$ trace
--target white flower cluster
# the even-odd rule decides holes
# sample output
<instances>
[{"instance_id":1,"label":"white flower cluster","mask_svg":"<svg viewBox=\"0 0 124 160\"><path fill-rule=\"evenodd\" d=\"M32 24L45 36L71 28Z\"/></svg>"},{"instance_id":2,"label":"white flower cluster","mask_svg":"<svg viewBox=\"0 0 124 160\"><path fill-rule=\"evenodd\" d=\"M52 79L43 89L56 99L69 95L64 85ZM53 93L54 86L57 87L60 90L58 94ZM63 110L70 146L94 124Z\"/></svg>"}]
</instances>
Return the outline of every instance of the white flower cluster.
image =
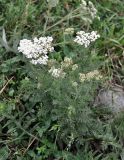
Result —
<instances>
[{"instance_id":1,"label":"white flower cluster","mask_svg":"<svg viewBox=\"0 0 124 160\"><path fill-rule=\"evenodd\" d=\"M97 70L92 71L87 73L88 74L80 73L79 72L79 76L80 82L84 82L85 80L89 81L94 78L97 80L99 80L103 78L99 71Z\"/></svg>"},{"instance_id":2,"label":"white flower cluster","mask_svg":"<svg viewBox=\"0 0 124 160\"><path fill-rule=\"evenodd\" d=\"M74 70L78 69L78 65L76 64L75 63L72 67L72 71L76 71Z\"/></svg>"},{"instance_id":3,"label":"white flower cluster","mask_svg":"<svg viewBox=\"0 0 124 160\"><path fill-rule=\"evenodd\" d=\"M86 49L90 44L92 42L93 42L99 38L100 36L101 35L97 34L97 31L92 31L91 33L87 33L83 31L79 31L78 33L77 31L77 35L75 39L74 38L74 42L75 42L81 45L84 45Z\"/></svg>"},{"instance_id":4,"label":"white flower cluster","mask_svg":"<svg viewBox=\"0 0 124 160\"><path fill-rule=\"evenodd\" d=\"M72 81L72 85L73 87L77 87L78 85L78 83L74 81Z\"/></svg>"},{"instance_id":5,"label":"white flower cluster","mask_svg":"<svg viewBox=\"0 0 124 160\"><path fill-rule=\"evenodd\" d=\"M66 68L70 67L73 63L72 58L66 57L65 57L63 62L61 62L61 68Z\"/></svg>"},{"instance_id":6,"label":"white flower cluster","mask_svg":"<svg viewBox=\"0 0 124 160\"><path fill-rule=\"evenodd\" d=\"M74 32L74 28L66 28L64 32L64 34L68 35L69 34L73 34Z\"/></svg>"},{"instance_id":7,"label":"white flower cluster","mask_svg":"<svg viewBox=\"0 0 124 160\"><path fill-rule=\"evenodd\" d=\"M89 7L89 11L91 15L91 16L94 20L95 17L97 17L97 10L94 5L90 0L88 3Z\"/></svg>"},{"instance_id":8,"label":"white flower cluster","mask_svg":"<svg viewBox=\"0 0 124 160\"><path fill-rule=\"evenodd\" d=\"M99 18L97 15L97 10L94 5L91 1L87 2L85 0L81 0L81 4L82 12L87 13L89 14L87 15L90 15L92 19L97 18L95 17Z\"/></svg>"},{"instance_id":9,"label":"white flower cluster","mask_svg":"<svg viewBox=\"0 0 124 160\"><path fill-rule=\"evenodd\" d=\"M51 72L51 75L55 78L64 78L66 74L61 68L56 68L53 66L49 71L50 74Z\"/></svg>"},{"instance_id":10,"label":"white flower cluster","mask_svg":"<svg viewBox=\"0 0 124 160\"><path fill-rule=\"evenodd\" d=\"M64 59L61 63L60 67L59 68L55 68L56 64L57 66L57 61L53 59L49 60L48 63L48 67L50 67L49 73L51 73L51 75L55 78L60 78L58 77L64 78L67 72L66 73L67 69L71 69L72 71L76 71L74 70L78 69L78 65L77 64L73 64L73 62L72 58L66 57L64 57Z\"/></svg>"},{"instance_id":11,"label":"white flower cluster","mask_svg":"<svg viewBox=\"0 0 124 160\"><path fill-rule=\"evenodd\" d=\"M52 44L53 38L48 36L49 37L41 37L38 39L39 38L34 38L33 41L26 39L20 40L20 45L19 43L18 51L23 53L25 56L31 60L31 63L36 65L37 64L41 64L46 65L48 61L48 55L47 57L48 52L50 52L54 51L54 47L53 49Z\"/></svg>"}]
</instances>

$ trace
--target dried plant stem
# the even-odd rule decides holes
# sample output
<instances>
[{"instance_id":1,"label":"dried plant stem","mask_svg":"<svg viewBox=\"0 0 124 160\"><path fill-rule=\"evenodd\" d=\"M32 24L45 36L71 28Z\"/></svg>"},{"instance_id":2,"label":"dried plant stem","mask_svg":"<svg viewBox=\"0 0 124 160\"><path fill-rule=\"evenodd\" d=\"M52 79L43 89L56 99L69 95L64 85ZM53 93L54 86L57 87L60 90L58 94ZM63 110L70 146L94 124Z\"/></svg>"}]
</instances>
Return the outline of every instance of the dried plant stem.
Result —
<instances>
[{"instance_id":1,"label":"dried plant stem","mask_svg":"<svg viewBox=\"0 0 124 160\"><path fill-rule=\"evenodd\" d=\"M0 95L3 93L7 86L14 77L11 77L6 83L0 91Z\"/></svg>"},{"instance_id":2,"label":"dried plant stem","mask_svg":"<svg viewBox=\"0 0 124 160\"><path fill-rule=\"evenodd\" d=\"M32 141L28 144L28 146L24 152L23 155L25 155L28 150L36 139L36 137L34 137Z\"/></svg>"}]
</instances>

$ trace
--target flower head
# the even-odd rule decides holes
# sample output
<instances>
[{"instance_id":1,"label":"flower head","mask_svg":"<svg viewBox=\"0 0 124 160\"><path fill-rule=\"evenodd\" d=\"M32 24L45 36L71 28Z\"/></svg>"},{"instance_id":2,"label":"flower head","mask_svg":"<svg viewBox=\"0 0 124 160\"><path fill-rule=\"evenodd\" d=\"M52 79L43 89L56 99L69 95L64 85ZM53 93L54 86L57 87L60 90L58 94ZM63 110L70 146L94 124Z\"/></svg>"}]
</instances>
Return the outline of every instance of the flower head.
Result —
<instances>
[{"instance_id":1,"label":"flower head","mask_svg":"<svg viewBox=\"0 0 124 160\"><path fill-rule=\"evenodd\" d=\"M86 79L86 75L83 73L79 73L79 78L80 82L84 82Z\"/></svg>"},{"instance_id":2,"label":"flower head","mask_svg":"<svg viewBox=\"0 0 124 160\"><path fill-rule=\"evenodd\" d=\"M66 28L64 34L73 34L74 32L74 28Z\"/></svg>"},{"instance_id":3,"label":"flower head","mask_svg":"<svg viewBox=\"0 0 124 160\"><path fill-rule=\"evenodd\" d=\"M76 64L75 63L72 67L72 71L76 71L74 70L78 69L78 65Z\"/></svg>"},{"instance_id":4,"label":"flower head","mask_svg":"<svg viewBox=\"0 0 124 160\"><path fill-rule=\"evenodd\" d=\"M72 81L72 85L73 87L77 87L78 85L78 83L74 81Z\"/></svg>"},{"instance_id":5,"label":"flower head","mask_svg":"<svg viewBox=\"0 0 124 160\"><path fill-rule=\"evenodd\" d=\"M73 63L72 58L65 57L63 62L61 62L61 66L62 68L66 68L70 67Z\"/></svg>"},{"instance_id":6,"label":"flower head","mask_svg":"<svg viewBox=\"0 0 124 160\"><path fill-rule=\"evenodd\" d=\"M61 68L55 68L54 66L49 70L49 74L50 72L51 74L54 78L60 78L58 77L63 78L64 78L66 73L64 72L63 71Z\"/></svg>"},{"instance_id":7,"label":"flower head","mask_svg":"<svg viewBox=\"0 0 124 160\"><path fill-rule=\"evenodd\" d=\"M77 31L77 35L75 39L74 38L74 42L75 42L81 45L84 45L86 49L90 44L90 43L96 41L100 36L101 35L97 34L97 31L92 31L91 33L87 33L83 31L79 31L78 33Z\"/></svg>"},{"instance_id":8,"label":"flower head","mask_svg":"<svg viewBox=\"0 0 124 160\"><path fill-rule=\"evenodd\" d=\"M90 81L92 79L94 79L99 80L103 78L101 74L100 74L98 70L94 70L94 71L89 72L85 74L83 73L79 73L79 78L80 82L84 82L85 80Z\"/></svg>"},{"instance_id":9,"label":"flower head","mask_svg":"<svg viewBox=\"0 0 124 160\"><path fill-rule=\"evenodd\" d=\"M19 48L18 46L18 51L23 53L27 58L29 58L31 63L36 65L37 64L41 64L46 65L48 60L48 55L47 57L48 52L51 52L55 49L52 46L52 44L53 38L48 36L49 37L41 37L38 39L39 38L34 38L33 41L25 39L21 40L20 41Z\"/></svg>"},{"instance_id":10,"label":"flower head","mask_svg":"<svg viewBox=\"0 0 124 160\"><path fill-rule=\"evenodd\" d=\"M81 8L83 12L88 14L91 18L92 21L94 18L98 18L99 20L99 16L97 16L97 10L94 5L91 1L87 2L85 0L81 0L81 5L80 3L81 7ZM86 17L87 21L89 18Z\"/></svg>"}]
</instances>

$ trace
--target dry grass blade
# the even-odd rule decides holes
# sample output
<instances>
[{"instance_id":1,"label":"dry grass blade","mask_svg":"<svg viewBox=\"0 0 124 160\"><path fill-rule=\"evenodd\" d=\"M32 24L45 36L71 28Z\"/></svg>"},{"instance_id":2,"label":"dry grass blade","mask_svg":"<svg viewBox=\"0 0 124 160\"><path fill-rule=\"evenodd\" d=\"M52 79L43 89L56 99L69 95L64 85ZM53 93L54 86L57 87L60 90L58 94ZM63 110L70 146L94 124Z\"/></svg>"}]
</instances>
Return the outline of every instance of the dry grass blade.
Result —
<instances>
[{"instance_id":1,"label":"dry grass blade","mask_svg":"<svg viewBox=\"0 0 124 160\"><path fill-rule=\"evenodd\" d=\"M0 91L0 95L3 93L7 86L14 77L11 77L6 83Z\"/></svg>"}]
</instances>

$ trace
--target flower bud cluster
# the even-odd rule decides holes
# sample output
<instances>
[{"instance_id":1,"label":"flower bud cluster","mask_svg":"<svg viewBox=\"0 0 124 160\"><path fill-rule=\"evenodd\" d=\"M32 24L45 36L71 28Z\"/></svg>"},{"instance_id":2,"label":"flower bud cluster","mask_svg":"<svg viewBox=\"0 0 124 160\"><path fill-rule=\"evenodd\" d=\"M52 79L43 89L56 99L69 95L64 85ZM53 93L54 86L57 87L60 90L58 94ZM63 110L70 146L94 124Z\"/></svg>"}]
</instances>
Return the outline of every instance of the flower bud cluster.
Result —
<instances>
[{"instance_id":1,"label":"flower bud cluster","mask_svg":"<svg viewBox=\"0 0 124 160\"><path fill-rule=\"evenodd\" d=\"M67 68L73 64L72 58L65 57L63 62L61 62L61 68Z\"/></svg>"},{"instance_id":2,"label":"flower bud cluster","mask_svg":"<svg viewBox=\"0 0 124 160\"><path fill-rule=\"evenodd\" d=\"M72 85L73 87L77 87L78 85L79 84L75 81L72 81Z\"/></svg>"},{"instance_id":3,"label":"flower bud cluster","mask_svg":"<svg viewBox=\"0 0 124 160\"><path fill-rule=\"evenodd\" d=\"M20 40L20 45L19 43L18 51L23 53L27 58L29 58L31 63L36 65L37 64L41 64L46 65L48 61L48 52L52 52L54 51L54 47L53 49L52 44L53 38L48 36L49 37L41 37L38 39L39 38L34 38L33 41L26 39Z\"/></svg>"},{"instance_id":4,"label":"flower bud cluster","mask_svg":"<svg viewBox=\"0 0 124 160\"><path fill-rule=\"evenodd\" d=\"M97 34L97 31L92 31L91 33L87 33L83 31L79 31L78 33L77 31L77 35L75 39L74 38L74 42L75 42L81 45L84 45L86 49L90 44L90 43L96 41L100 36L101 35Z\"/></svg>"},{"instance_id":5,"label":"flower bud cluster","mask_svg":"<svg viewBox=\"0 0 124 160\"><path fill-rule=\"evenodd\" d=\"M100 74L98 70L93 70L95 71L88 72L87 74L81 73L79 73L79 78L80 82L84 82L86 79L88 81L94 78L97 80L98 80L102 79L102 75Z\"/></svg>"},{"instance_id":6,"label":"flower bud cluster","mask_svg":"<svg viewBox=\"0 0 124 160\"><path fill-rule=\"evenodd\" d=\"M87 2L85 0L81 0L81 6L82 12L86 13L91 16L92 20L95 18L99 18L97 15L97 10L94 5L91 1Z\"/></svg>"},{"instance_id":7,"label":"flower bud cluster","mask_svg":"<svg viewBox=\"0 0 124 160\"><path fill-rule=\"evenodd\" d=\"M60 68L55 68L54 63L50 63L53 62L53 60L50 60L50 62L48 60L48 64L51 64L49 63L53 64L53 66L51 66L51 70L50 68L49 73L51 73L51 75L55 78L60 78L58 77L64 78L66 74L64 71L64 69L68 68L69 67L73 64L73 62L71 58L66 57L65 56L64 61L61 62L61 64Z\"/></svg>"},{"instance_id":8,"label":"flower bud cluster","mask_svg":"<svg viewBox=\"0 0 124 160\"><path fill-rule=\"evenodd\" d=\"M90 0L88 3L89 8L87 9L89 9L89 13L90 13L92 18L95 19L93 18L97 17L97 10L94 5Z\"/></svg>"},{"instance_id":9,"label":"flower bud cluster","mask_svg":"<svg viewBox=\"0 0 124 160\"><path fill-rule=\"evenodd\" d=\"M51 72L51 75L55 78L64 78L66 74L61 68L56 68L53 66L49 71L50 74Z\"/></svg>"},{"instance_id":10,"label":"flower bud cluster","mask_svg":"<svg viewBox=\"0 0 124 160\"><path fill-rule=\"evenodd\" d=\"M50 72L51 74L54 78L60 78L58 77L64 78L66 74L65 70L68 71L65 69L71 68L73 72L74 71L78 68L78 65L77 64L73 64L73 62L72 58L66 57L65 57L63 61L61 63L60 68L55 68L56 62L56 61L51 59L51 60L48 61L48 67L52 68L49 70L49 74Z\"/></svg>"},{"instance_id":11,"label":"flower bud cluster","mask_svg":"<svg viewBox=\"0 0 124 160\"><path fill-rule=\"evenodd\" d=\"M72 71L76 71L74 70L78 69L78 66L79 65L76 64L72 65Z\"/></svg>"},{"instance_id":12,"label":"flower bud cluster","mask_svg":"<svg viewBox=\"0 0 124 160\"><path fill-rule=\"evenodd\" d=\"M66 28L64 32L64 34L68 35L69 34L73 34L74 32L74 28Z\"/></svg>"}]
</instances>

